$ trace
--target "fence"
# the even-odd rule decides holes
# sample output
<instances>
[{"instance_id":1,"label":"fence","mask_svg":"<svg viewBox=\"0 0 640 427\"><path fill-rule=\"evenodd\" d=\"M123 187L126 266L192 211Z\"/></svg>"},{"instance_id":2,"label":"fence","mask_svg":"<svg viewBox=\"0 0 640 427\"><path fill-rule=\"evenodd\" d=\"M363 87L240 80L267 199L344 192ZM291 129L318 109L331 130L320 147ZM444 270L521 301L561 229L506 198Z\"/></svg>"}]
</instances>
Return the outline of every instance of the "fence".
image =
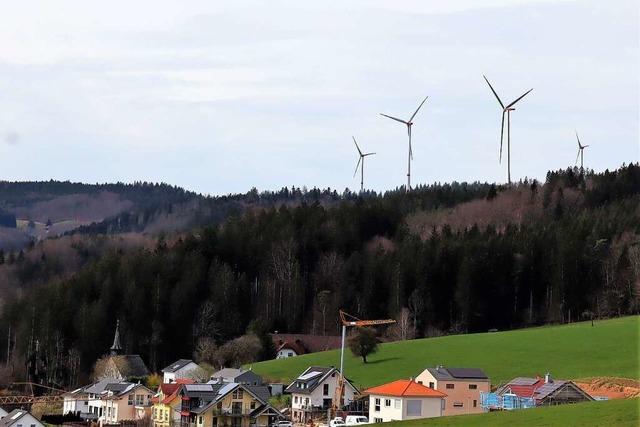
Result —
<instances>
[{"instance_id":1,"label":"fence","mask_svg":"<svg viewBox=\"0 0 640 427\"><path fill-rule=\"evenodd\" d=\"M500 395L496 393L489 393L481 392L480 394L482 407L486 410L510 410L531 408L536 406L536 402L534 398L528 398L520 397L514 394L510 394Z\"/></svg>"}]
</instances>

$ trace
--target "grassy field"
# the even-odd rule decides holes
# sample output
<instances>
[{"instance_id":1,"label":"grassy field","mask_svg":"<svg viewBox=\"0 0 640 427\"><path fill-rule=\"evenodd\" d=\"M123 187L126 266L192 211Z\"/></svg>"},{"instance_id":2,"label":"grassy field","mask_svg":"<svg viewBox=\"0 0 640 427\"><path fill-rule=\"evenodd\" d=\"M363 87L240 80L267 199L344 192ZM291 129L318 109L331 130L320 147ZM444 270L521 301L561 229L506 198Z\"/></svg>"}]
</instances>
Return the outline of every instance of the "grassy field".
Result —
<instances>
[{"instance_id":1,"label":"grassy field","mask_svg":"<svg viewBox=\"0 0 640 427\"><path fill-rule=\"evenodd\" d=\"M549 372L555 379L570 379L603 376L640 379L639 343L640 339L640 315L596 322L594 327L589 321L567 325L532 328L505 332L461 335L382 344L378 352L368 357L369 363L364 364L361 359L354 357L348 349L345 353L345 375L362 389L399 379L418 375L424 368L439 365L455 367L479 367L490 376L492 384L498 385L518 376L532 376ZM310 365L331 366L340 366L340 350L252 364L252 370L266 378L289 383Z\"/></svg>"},{"instance_id":2,"label":"grassy field","mask_svg":"<svg viewBox=\"0 0 640 427\"><path fill-rule=\"evenodd\" d=\"M400 426L404 427L427 426L441 427L452 426L460 427L475 426L599 426L640 426L640 399L622 399L599 402L592 402L551 407L544 407L506 412L497 412L481 414L439 418L400 422L384 423L385 427Z\"/></svg>"}]
</instances>

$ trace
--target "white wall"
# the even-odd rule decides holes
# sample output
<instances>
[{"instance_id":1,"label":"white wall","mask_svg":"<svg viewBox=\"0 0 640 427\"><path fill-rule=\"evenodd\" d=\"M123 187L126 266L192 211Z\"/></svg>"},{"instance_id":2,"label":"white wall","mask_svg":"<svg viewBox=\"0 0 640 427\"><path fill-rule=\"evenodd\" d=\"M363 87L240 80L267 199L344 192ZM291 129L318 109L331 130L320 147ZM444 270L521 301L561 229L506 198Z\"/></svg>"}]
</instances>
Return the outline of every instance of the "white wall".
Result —
<instances>
[{"instance_id":1,"label":"white wall","mask_svg":"<svg viewBox=\"0 0 640 427\"><path fill-rule=\"evenodd\" d=\"M404 420L428 418L441 416L442 398L412 397L399 397L376 395L370 395L369 400L369 422L374 423L376 418L381 419L383 423L396 420ZM409 415L408 410L411 405L408 401L415 401L420 402L420 415ZM376 411L376 399L380 400L379 411Z\"/></svg>"}]
</instances>

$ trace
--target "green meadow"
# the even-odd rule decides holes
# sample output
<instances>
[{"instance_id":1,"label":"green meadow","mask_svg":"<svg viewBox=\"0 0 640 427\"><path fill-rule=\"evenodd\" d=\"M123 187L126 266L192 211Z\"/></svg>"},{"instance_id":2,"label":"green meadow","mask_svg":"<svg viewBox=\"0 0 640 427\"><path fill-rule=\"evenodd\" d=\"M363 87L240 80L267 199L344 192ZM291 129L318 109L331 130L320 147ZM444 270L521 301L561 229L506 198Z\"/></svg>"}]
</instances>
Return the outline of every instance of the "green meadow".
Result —
<instances>
[{"instance_id":1,"label":"green meadow","mask_svg":"<svg viewBox=\"0 0 640 427\"><path fill-rule=\"evenodd\" d=\"M347 347L345 354L345 374L358 388L363 389L398 379L414 377L427 367L439 365L454 367L476 367L482 369L491 379L492 384L497 386L519 376L535 376L538 372L542 375L548 372L556 379L575 379L602 376L640 379L640 360L639 353L640 331L640 315L621 318L591 322L582 322L566 325L531 328L504 332L459 335L382 344L376 353L368 357L368 363L363 363L361 358L354 357ZM309 366L315 365L340 367L340 350L335 350L252 364L252 370L268 379L289 383Z\"/></svg>"},{"instance_id":2,"label":"green meadow","mask_svg":"<svg viewBox=\"0 0 640 427\"><path fill-rule=\"evenodd\" d=\"M535 408L523 410L498 412L479 414L416 420L411 421L384 423L385 427L392 427L401 425L403 427L425 426L444 427L455 426L460 427L490 425L495 426L614 426L619 427L640 425L640 399L623 399L599 402L590 402L577 404Z\"/></svg>"}]
</instances>

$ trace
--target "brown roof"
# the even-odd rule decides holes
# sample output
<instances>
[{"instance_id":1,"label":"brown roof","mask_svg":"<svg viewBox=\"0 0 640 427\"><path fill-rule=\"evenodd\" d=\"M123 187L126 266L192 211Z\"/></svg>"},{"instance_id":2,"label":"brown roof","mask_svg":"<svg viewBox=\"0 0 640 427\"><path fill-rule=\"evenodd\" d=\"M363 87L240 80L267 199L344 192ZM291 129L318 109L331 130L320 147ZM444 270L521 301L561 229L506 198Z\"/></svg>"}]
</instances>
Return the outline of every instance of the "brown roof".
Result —
<instances>
[{"instance_id":1,"label":"brown roof","mask_svg":"<svg viewBox=\"0 0 640 427\"><path fill-rule=\"evenodd\" d=\"M302 334L271 334L272 340L276 349L277 350L289 348L293 350L299 355L303 354L337 349L341 348L341 336L334 336Z\"/></svg>"}]
</instances>

